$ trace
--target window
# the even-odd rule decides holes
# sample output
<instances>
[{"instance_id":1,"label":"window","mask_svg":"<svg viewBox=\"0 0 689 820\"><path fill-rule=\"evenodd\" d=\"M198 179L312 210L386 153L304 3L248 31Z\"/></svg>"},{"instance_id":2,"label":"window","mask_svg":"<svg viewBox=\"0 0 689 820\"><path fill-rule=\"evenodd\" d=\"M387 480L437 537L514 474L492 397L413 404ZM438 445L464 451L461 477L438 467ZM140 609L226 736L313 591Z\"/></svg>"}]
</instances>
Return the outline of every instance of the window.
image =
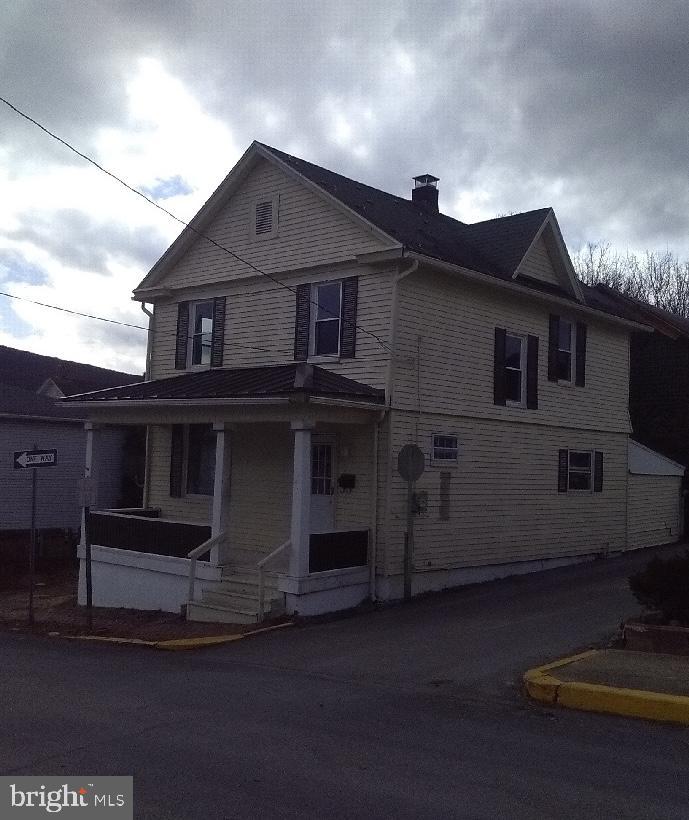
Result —
<instances>
[{"instance_id":1,"label":"window","mask_svg":"<svg viewBox=\"0 0 689 820\"><path fill-rule=\"evenodd\" d=\"M458 437L451 435L435 434L433 437L432 462L437 462L445 465L449 464L456 463L458 459Z\"/></svg>"},{"instance_id":2,"label":"window","mask_svg":"<svg viewBox=\"0 0 689 820\"><path fill-rule=\"evenodd\" d=\"M574 348L574 327L572 323L564 319L560 318L559 322L558 335L557 362L557 380L572 382L572 352Z\"/></svg>"},{"instance_id":3,"label":"window","mask_svg":"<svg viewBox=\"0 0 689 820\"><path fill-rule=\"evenodd\" d=\"M505 339L505 401L520 404L524 404L526 362L525 358L526 346L523 337L507 333Z\"/></svg>"},{"instance_id":4,"label":"window","mask_svg":"<svg viewBox=\"0 0 689 820\"><path fill-rule=\"evenodd\" d=\"M568 490L583 490L590 491L592 487L592 453L589 451L569 451L568 468Z\"/></svg>"},{"instance_id":5,"label":"window","mask_svg":"<svg viewBox=\"0 0 689 820\"><path fill-rule=\"evenodd\" d=\"M312 347L311 354L315 356L339 356L340 350L342 299L342 282L315 283L312 288L312 312L313 320Z\"/></svg>"},{"instance_id":6,"label":"window","mask_svg":"<svg viewBox=\"0 0 689 820\"><path fill-rule=\"evenodd\" d=\"M186 494L213 495L214 485L216 438L211 425L189 425L187 434L186 463Z\"/></svg>"},{"instance_id":7,"label":"window","mask_svg":"<svg viewBox=\"0 0 689 820\"><path fill-rule=\"evenodd\" d=\"M261 239L273 237L277 235L278 222L278 210L279 198L277 194L273 196L263 197L254 200L250 209L250 229L251 237L255 239Z\"/></svg>"},{"instance_id":8,"label":"window","mask_svg":"<svg viewBox=\"0 0 689 820\"><path fill-rule=\"evenodd\" d=\"M210 365L213 324L213 301L205 301L191 304L191 321L190 326L191 334L190 357L189 365Z\"/></svg>"}]
</instances>

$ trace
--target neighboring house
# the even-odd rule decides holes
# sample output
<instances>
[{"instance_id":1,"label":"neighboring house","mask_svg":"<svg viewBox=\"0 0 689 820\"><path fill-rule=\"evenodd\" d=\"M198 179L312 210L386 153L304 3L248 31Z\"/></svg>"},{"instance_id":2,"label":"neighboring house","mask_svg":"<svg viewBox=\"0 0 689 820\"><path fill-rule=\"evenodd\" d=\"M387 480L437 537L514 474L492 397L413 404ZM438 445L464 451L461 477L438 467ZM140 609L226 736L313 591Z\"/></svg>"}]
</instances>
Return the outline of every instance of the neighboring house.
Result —
<instances>
[{"instance_id":1,"label":"neighboring house","mask_svg":"<svg viewBox=\"0 0 689 820\"><path fill-rule=\"evenodd\" d=\"M58 449L57 465L38 469L36 524L46 537L57 532L77 534L81 518L81 487L84 470L86 435L84 428L85 411L69 406L56 404L56 399L69 393L103 389L142 377L0 346L0 560L25 549L25 534L31 524L32 469L14 469L14 453L29 449ZM132 459L141 450L134 428L110 429L103 438L103 471L99 485L99 502L106 507L140 503L131 471L126 468L126 458Z\"/></svg>"},{"instance_id":2,"label":"neighboring house","mask_svg":"<svg viewBox=\"0 0 689 820\"><path fill-rule=\"evenodd\" d=\"M562 564L628 548L628 361L630 332L648 330L636 314L606 304L577 281L553 211L547 208L468 225L438 212L437 177L418 177L410 201L388 194L255 142L135 291L135 298L153 305L149 381L68 399L95 423L148 424L148 466L143 515L98 514L93 518L94 600L99 604L175 610L185 602L190 619L253 620L283 610L308 614L352 606L367 598L402 598L406 579L415 593ZM416 443L425 456L425 471L416 484L413 553L405 566L407 486L397 470L398 453L406 443Z\"/></svg>"}]
</instances>

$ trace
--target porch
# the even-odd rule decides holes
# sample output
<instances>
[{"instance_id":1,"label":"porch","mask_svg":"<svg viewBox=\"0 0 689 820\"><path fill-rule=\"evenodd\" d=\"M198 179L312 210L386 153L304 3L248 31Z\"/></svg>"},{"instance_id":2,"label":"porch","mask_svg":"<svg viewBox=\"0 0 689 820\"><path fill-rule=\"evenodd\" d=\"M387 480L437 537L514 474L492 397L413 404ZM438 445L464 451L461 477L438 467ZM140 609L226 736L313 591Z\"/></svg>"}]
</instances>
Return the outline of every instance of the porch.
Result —
<instances>
[{"instance_id":1,"label":"porch","mask_svg":"<svg viewBox=\"0 0 689 820\"><path fill-rule=\"evenodd\" d=\"M315 614L354 606L370 596L375 556L377 461L377 432L382 408L378 396L368 401L245 403L232 406L171 408L150 415L143 407L117 407L118 423L147 423L147 468L143 508L100 511L95 498L89 515L94 605L185 611L188 619L248 623L283 614ZM86 472L97 489L98 426L116 410L109 402L94 409L93 420L87 427L89 442ZM85 573L82 565L78 600L85 602Z\"/></svg>"}]
</instances>

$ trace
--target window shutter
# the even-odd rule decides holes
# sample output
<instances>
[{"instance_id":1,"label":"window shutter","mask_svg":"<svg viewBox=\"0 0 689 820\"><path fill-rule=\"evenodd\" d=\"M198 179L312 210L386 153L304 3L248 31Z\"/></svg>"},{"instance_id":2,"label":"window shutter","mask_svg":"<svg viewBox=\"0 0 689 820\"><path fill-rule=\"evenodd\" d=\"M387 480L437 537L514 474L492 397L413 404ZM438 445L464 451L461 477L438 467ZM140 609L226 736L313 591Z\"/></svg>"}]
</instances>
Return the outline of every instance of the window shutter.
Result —
<instances>
[{"instance_id":1,"label":"window shutter","mask_svg":"<svg viewBox=\"0 0 689 820\"><path fill-rule=\"evenodd\" d=\"M189 332L189 302L180 302L178 305L178 312L176 338L175 369L186 369L187 365L187 351Z\"/></svg>"},{"instance_id":2,"label":"window shutter","mask_svg":"<svg viewBox=\"0 0 689 820\"><path fill-rule=\"evenodd\" d=\"M603 452L599 451L595 451L594 468L594 492L602 492L603 488Z\"/></svg>"},{"instance_id":3,"label":"window shutter","mask_svg":"<svg viewBox=\"0 0 689 820\"><path fill-rule=\"evenodd\" d=\"M587 336L587 328L586 324L577 322L576 327L576 372L575 385L585 387L586 352Z\"/></svg>"},{"instance_id":4,"label":"window shutter","mask_svg":"<svg viewBox=\"0 0 689 820\"><path fill-rule=\"evenodd\" d=\"M505 364L505 356L506 334L505 329L496 327L495 332L494 355L494 404L506 406Z\"/></svg>"},{"instance_id":5,"label":"window shutter","mask_svg":"<svg viewBox=\"0 0 689 820\"><path fill-rule=\"evenodd\" d=\"M548 381L558 381L558 375L557 357L559 337L559 316L551 314L549 322L549 337L548 360Z\"/></svg>"},{"instance_id":6,"label":"window shutter","mask_svg":"<svg viewBox=\"0 0 689 820\"><path fill-rule=\"evenodd\" d=\"M296 291L295 339L294 344L294 359L297 361L305 361L308 359L309 345L311 285L309 283L298 285Z\"/></svg>"},{"instance_id":7,"label":"window shutter","mask_svg":"<svg viewBox=\"0 0 689 820\"><path fill-rule=\"evenodd\" d=\"M170 471L170 496L176 498L182 497L183 492L183 474L184 452L184 425L171 425L171 432Z\"/></svg>"},{"instance_id":8,"label":"window shutter","mask_svg":"<svg viewBox=\"0 0 689 820\"><path fill-rule=\"evenodd\" d=\"M558 466L558 478L557 487L558 493L567 492L568 488L569 453L568 449L559 449Z\"/></svg>"},{"instance_id":9,"label":"window shutter","mask_svg":"<svg viewBox=\"0 0 689 820\"><path fill-rule=\"evenodd\" d=\"M219 297L214 299L213 304L213 320L211 346L211 356L210 363L211 367L221 367L223 363L224 343L224 330L226 310L226 297Z\"/></svg>"},{"instance_id":10,"label":"window shutter","mask_svg":"<svg viewBox=\"0 0 689 820\"><path fill-rule=\"evenodd\" d=\"M528 409L538 409L538 359L539 341L538 337L529 335L527 343L527 362L526 385L526 404Z\"/></svg>"},{"instance_id":11,"label":"window shutter","mask_svg":"<svg viewBox=\"0 0 689 820\"><path fill-rule=\"evenodd\" d=\"M356 350L356 331L358 292L358 277L351 277L343 280L342 285L342 312L340 330L340 354L341 358L354 358Z\"/></svg>"}]
</instances>

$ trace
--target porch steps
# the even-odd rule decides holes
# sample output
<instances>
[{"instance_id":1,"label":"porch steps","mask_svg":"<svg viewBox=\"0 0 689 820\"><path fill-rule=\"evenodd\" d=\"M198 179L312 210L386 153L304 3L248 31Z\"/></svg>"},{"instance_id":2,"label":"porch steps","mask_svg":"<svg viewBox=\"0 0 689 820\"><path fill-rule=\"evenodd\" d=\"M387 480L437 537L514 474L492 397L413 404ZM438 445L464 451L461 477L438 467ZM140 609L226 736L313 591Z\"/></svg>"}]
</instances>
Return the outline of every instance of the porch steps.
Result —
<instances>
[{"instance_id":1,"label":"porch steps","mask_svg":"<svg viewBox=\"0 0 689 820\"><path fill-rule=\"evenodd\" d=\"M252 567L233 567L223 569L221 581L202 585L201 600L187 603L187 620L194 621L247 624L257 623L259 619L258 610L258 571ZM264 618L274 618L284 613L284 595L277 590L275 578L266 573L265 582L265 595Z\"/></svg>"}]
</instances>

